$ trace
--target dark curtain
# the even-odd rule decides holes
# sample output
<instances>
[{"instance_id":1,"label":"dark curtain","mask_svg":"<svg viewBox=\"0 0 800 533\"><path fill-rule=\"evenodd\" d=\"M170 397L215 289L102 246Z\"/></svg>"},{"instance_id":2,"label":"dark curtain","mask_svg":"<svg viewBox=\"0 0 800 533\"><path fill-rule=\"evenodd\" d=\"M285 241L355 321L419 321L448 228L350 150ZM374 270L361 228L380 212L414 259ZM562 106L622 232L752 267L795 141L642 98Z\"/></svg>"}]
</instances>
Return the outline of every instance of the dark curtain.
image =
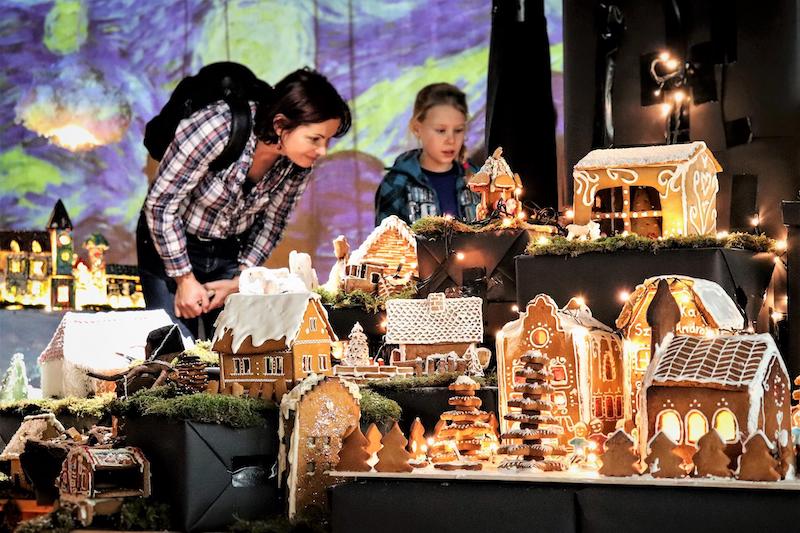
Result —
<instances>
[{"instance_id":1,"label":"dark curtain","mask_svg":"<svg viewBox=\"0 0 800 533\"><path fill-rule=\"evenodd\" d=\"M520 175L524 189L523 201L534 202L541 207L558 207L556 147L556 116L552 98L549 46L543 0L493 0L492 28L490 41L486 117L486 149L490 155L498 145L503 147L504 155L512 170Z\"/></svg>"}]
</instances>

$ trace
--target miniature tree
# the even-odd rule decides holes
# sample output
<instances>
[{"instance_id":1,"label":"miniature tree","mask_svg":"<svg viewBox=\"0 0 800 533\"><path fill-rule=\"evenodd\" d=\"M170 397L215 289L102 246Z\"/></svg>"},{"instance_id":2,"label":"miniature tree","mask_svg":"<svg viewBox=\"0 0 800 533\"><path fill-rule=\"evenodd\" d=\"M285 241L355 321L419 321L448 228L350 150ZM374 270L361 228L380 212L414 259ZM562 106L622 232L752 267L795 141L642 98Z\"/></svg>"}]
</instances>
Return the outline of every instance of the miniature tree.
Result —
<instances>
[{"instance_id":1,"label":"miniature tree","mask_svg":"<svg viewBox=\"0 0 800 533\"><path fill-rule=\"evenodd\" d=\"M342 359L342 364L346 366L365 366L370 364L369 359L369 350L367 338L360 323L356 322L349 335L349 340Z\"/></svg>"},{"instance_id":2,"label":"miniature tree","mask_svg":"<svg viewBox=\"0 0 800 533\"><path fill-rule=\"evenodd\" d=\"M497 439L489 422L489 414L481 410L482 400L476 396L476 391L480 389L480 385L468 376L461 376L448 387L454 394L447 402L455 408L441 414L440 419L444 423L437 436L438 441L434 446L432 452L435 456L432 460L437 468L443 468L439 465L447 463L452 468L468 467L480 470L480 464L473 461L459 461L459 457L478 460L489 460L497 444Z\"/></svg>"},{"instance_id":3,"label":"miniature tree","mask_svg":"<svg viewBox=\"0 0 800 533\"><path fill-rule=\"evenodd\" d=\"M374 468L380 472L411 472L414 468L408 463L412 456L405 448L408 442L402 433L396 421L391 429L382 439L383 448L377 454L379 459Z\"/></svg>"},{"instance_id":4,"label":"miniature tree","mask_svg":"<svg viewBox=\"0 0 800 533\"><path fill-rule=\"evenodd\" d=\"M465 353L468 362L467 363L465 374L471 376L480 377L484 377L484 371L479 359L476 347L472 343L467 349Z\"/></svg>"},{"instance_id":5,"label":"miniature tree","mask_svg":"<svg viewBox=\"0 0 800 533\"><path fill-rule=\"evenodd\" d=\"M368 444L365 450L371 455L375 454L381 449L382 445L381 443L383 436L380 431L377 427L375 423L371 423L368 427L365 436L368 440Z\"/></svg>"},{"instance_id":6,"label":"miniature tree","mask_svg":"<svg viewBox=\"0 0 800 533\"><path fill-rule=\"evenodd\" d=\"M725 443L720 436L716 429L712 428L705 435L698 440L698 450L693 457L694 469L692 475L698 477L710 476L723 477L732 477L733 474L729 467L730 459L725 452Z\"/></svg>"},{"instance_id":7,"label":"miniature tree","mask_svg":"<svg viewBox=\"0 0 800 533\"><path fill-rule=\"evenodd\" d=\"M12 357L11 361L0 386L0 401L16 401L24 399L28 397L28 380L24 360L24 355L21 353L15 353Z\"/></svg>"},{"instance_id":8,"label":"miniature tree","mask_svg":"<svg viewBox=\"0 0 800 533\"><path fill-rule=\"evenodd\" d=\"M648 456L645 459L648 473L657 478L678 478L686 476L686 472L682 466L684 460L674 452L678 445L673 441L661 430L650 442L648 446L650 451Z\"/></svg>"},{"instance_id":9,"label":"miniature tree","mask_svg":"<svg viewBox=\"0 0 800 533\"><path fill-rule=\"evenodd\" d=\"M420 417L416 417L412 424L410 429L408 451L416 458L420 456L420 454L424 455L426 447L426 440L424 436L424 427L419 418Z\"/></svg>"},{"instance_id":10,"label":"miniature tree","mask_svg":"<svg viewBox=\"0 0 800 533\"><path fill-rule=\"evenodd\" d=\"M772 447L763 432L757 430L746 442L744 446L744 452L740 457L740 466L737 478L742 480L757 481L778 481L781 477L777 470L778 462L772 455Z\"/></svg>"},{"instance_id":11,"label":"miniature tree","mask_svg":"<svg viewBox=\"0 0 800 533\"><path fill-rule=\"evenodd\" d=\"M637 475L639 471L637 466L638 458L634 452L633 447L633 440L624 430L620 429L612 434L605 444L606 450L601 459L603 464L599 470L599 473L606 476L615 476L619 477Z\"/></svg>"},{"instance_id":12,"label":"miniature tree","mask_svg":"<svg viewBox=\"0 0 800 533\"><path fill-rule=\"evenodd\" d=\"M338 471L349 471L362 472L371 471L371 466L366 462L370 459L371 455L365 448L370 443L361 431L359 425L350 428L349 432L342 442L342 446L338 454L339 460L335 469Z\"/></svg>"},{"instance_id":13,"label":"miniature tree","mask_svg":"<svg viewBox=\"0 0 800 533\"><path fill-rule=\"evenodd\" d=\"M565 455L567 450L557 445L549 445L545 440L556 439L563 430L556 419L551 416L552 403L543 396L552 394L554 389L550 384L551 373L546 367L549 361L549 357L536 350L525 353L520 359L524 367L515 371L515 377L524 381L513 386L514 392L522 393L523 399L513 398L507 401L508 408L519 408L522 412L511 412L503 418L513 423L518 423L518 427L511 429L501 435L502 439L521 441L521 443L501 446L498 453L520 456L516 459L508 459L501 463L500 468L536 468L542 470L566 470L566 464L561 461L547 458L554 455Z\"/></svg>"}]
</instances>

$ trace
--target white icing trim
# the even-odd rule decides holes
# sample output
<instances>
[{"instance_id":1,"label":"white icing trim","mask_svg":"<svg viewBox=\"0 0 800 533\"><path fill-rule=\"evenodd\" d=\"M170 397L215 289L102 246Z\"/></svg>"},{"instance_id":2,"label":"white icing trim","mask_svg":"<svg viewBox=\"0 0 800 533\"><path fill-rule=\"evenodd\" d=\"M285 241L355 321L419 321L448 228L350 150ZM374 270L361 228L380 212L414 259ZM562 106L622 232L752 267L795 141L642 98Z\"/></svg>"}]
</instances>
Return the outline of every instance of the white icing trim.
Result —
<instances>
[{"instance_id":1,"label":"white icing trim","mask_svg":"<svg viewBox=\"0 0 800 533\"><path fill-rule=\"evenodd\" d=\"M591 151L573 167L577 170L583 170L604 169L610 167L631 167L660 166L678 163L682 161L693 159L708 148L703 141L696 141L691 143L649 146L628 148L598 149Z\"/></svg>"}]
</instances>

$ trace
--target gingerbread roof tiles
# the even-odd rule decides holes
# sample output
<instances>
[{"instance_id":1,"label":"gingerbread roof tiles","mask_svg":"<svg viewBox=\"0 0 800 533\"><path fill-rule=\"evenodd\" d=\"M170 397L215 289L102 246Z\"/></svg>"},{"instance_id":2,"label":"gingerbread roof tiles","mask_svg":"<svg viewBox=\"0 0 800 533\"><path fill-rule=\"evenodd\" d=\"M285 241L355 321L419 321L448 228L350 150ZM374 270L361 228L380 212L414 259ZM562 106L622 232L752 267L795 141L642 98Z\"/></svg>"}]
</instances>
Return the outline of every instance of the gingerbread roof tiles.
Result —
<instances>
[{"instance_id":1,"label":"gingerbread roof tiles","mask_svg":"<svg viewBox=\"0 0 800 533\"><path fill-rule=\"evenodd\" d=\"M762 382L773 360L777 360L783 367L783 362L771 336L767 334L728 336L709 338L701 338L685 336L666 337L649 369L645 378L645 385L672 383L673 384L700 384L712 386L716 388L736 390L749 388Z\"/></svg>"}]
</instances>

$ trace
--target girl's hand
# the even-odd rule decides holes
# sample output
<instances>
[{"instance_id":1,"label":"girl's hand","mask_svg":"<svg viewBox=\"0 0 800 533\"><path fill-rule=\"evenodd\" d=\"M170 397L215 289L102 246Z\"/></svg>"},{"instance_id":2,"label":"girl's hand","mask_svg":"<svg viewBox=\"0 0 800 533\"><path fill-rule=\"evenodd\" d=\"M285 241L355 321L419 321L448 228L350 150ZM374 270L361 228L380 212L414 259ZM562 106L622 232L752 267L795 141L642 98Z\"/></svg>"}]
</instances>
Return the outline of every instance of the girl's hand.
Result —
<instances>
[{"instance_id":1,"label":"girl's hand","mask_svg":"<svg viewBox=\"0 0 800 533\"><path fill-rule=\"evenodd\" d=\"M224 303L228 295L234 293L238 292L239 278L235 278L233 279L224 279L208 282L203 285L208 292L210 301L208 311L221 307Z\"/></svg>"},{"instance_id":2,"label":"girl's hand","mask_svg":"<svg viewBox=\"0 0 800 533\"><path fill-rule=\"evenodd\" d=\"M177 285L177 290L175 296L174 311L177 318L195 318L209 310L209 300L206 289L196 279L191 272L182 276L175 278Z\"/></svg>"}]
</instances>

